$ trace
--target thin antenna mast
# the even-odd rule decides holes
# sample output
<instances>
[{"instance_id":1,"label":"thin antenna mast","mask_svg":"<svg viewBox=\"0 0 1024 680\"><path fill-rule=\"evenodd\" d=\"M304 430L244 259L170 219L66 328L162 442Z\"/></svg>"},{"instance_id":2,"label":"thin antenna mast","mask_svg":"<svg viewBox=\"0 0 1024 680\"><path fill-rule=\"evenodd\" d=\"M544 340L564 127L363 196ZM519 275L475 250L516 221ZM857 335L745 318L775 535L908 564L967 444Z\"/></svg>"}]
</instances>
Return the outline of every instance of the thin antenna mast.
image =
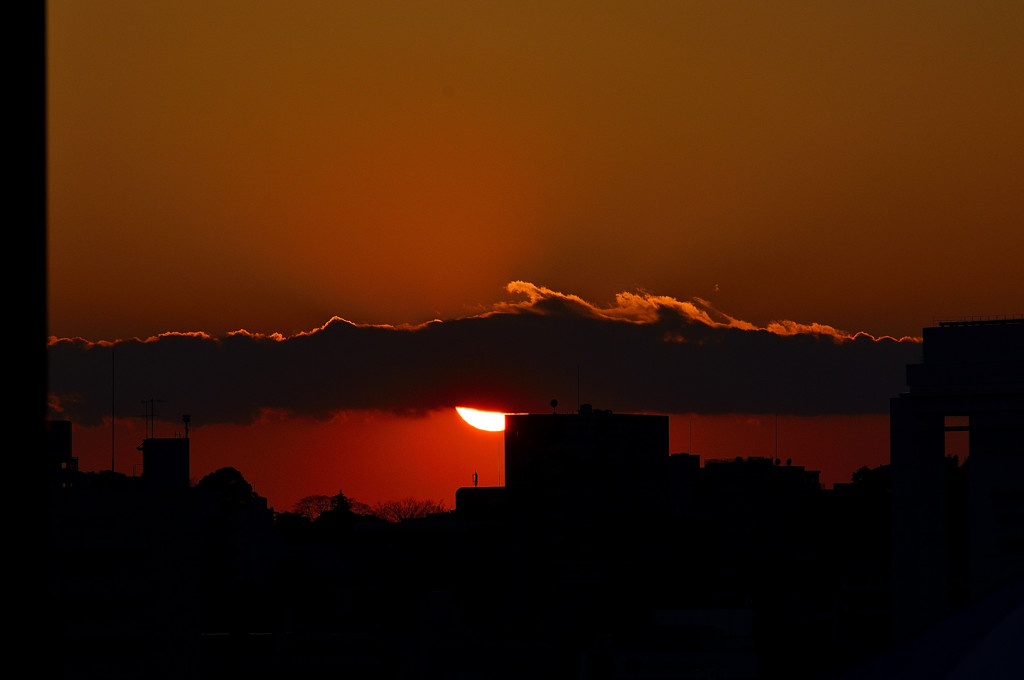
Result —
<instances>
[{"instance_id":1,"label":"thin antenna mast","mask_svg":"<svg viewBox=\"0 0 1024 680\"><path fill-rule=\"evenodd\" d=\"M115 349L116 345L112 344L111 347L111 472L115 472L115 441L116 405L116 383L115 360Z\"/></svg>"},{"instance_id":2,"label":"thin antenna mast","mask_svg":"<svg viewBox=\"0 0 1024 680\"><path fill-rule=\"evenodd\" d=\"M161 403L165 400L151 398L148 400L142 400L144 407L144 413L142 417L145 419L146 431L146 438L155 438L155 403Z\"/></svg>"}]
</instances>

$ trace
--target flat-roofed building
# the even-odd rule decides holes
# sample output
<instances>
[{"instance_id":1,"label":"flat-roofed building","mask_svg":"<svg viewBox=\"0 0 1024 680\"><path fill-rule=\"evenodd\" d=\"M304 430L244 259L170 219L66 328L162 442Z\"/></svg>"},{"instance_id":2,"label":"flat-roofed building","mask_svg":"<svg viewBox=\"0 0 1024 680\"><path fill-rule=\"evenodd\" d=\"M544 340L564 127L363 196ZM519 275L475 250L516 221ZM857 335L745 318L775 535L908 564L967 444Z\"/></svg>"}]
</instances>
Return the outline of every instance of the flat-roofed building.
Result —
<instances>
[{"instance_id":1,"label":"flat-roofed building","mask_svg":"<svg viewBox=\"0 0 1024 680\"><path fill-rule=\"evenodd\" d=\"M663 502L667 494L667 465L669 454L669 425L667 416L611 413L583 405L577 413L510 415L506 417L505 444L505 475L509 502L520 508L532 508L550 518L584 515L612 507L617 512L632 511L647 512L653 503Z\"/></svg>"}]
</instances>

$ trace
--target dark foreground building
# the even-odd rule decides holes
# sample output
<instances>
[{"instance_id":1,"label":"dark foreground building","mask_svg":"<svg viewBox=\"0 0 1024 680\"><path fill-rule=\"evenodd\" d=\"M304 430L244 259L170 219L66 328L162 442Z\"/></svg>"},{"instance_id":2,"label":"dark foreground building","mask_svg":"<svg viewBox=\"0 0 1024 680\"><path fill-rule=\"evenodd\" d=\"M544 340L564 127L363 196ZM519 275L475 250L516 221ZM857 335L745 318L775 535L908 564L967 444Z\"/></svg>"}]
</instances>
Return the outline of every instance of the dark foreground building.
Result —
<instances>
[{"instance_id":1,"label":"dark foreground building","mask_svg":"<svg viewBox=\"0 0 1024 680\"><path fill-rule=\"evenodd\" d=\"M257 678L267 654L234 655L222 668L216 658L238 630L236 622L245 621L244 631L272 629L265 623L272 604L260 587L270 583L262 573L277 559L266 549L272 527L272 515L263 499L248 491L241 499L231 497L224 484L214 489L192 487L189 478L189 438L147 438L141 446L145 468L139 477L127 477L109 471L67 474L61 467L60 485L51 485L49 497L46 588L48 655L42 660L51 677L129 679L149 677L184 678L210 677L210 669ZM58 423L50 428L70 442L70 423Z\"/></svg>"},{"instance_id":2,"label":"dark foreground building","mask_svg":"<svg viewBox=\"0 0 1024 680\"><path fill-rule=\"evenodd\" d=\"M1024 577L1024 319L996 321L944 323L924 330L923 363L907 366L908 391L891 400L891 449L893 517L893 634L897 640L916 633L963 606ZM970 454L958 479L946 456L946 437L950 432L967 432Z\"/></svg>"},{"instance_id":3,"label":"dark foreground building","mask_svg":"<svg viewBox=\"0 0 1024 680\"><path fill-rule=\"evenodd\" d=\"M456 493L456 517L502 535L496 574L503 597L497 615L509 623L508 638L564 677L640 678L769 677L783 672L795 677L824 673L823 659L833 657L839 630L835 610L839 581L830 581L835 548L825 527L841 532L824 500L817 473L767 458L734 458L701 465L698 456L669 453L667 416L616 414L584 405L577 413L507 415L505 436L506 488L463 488ZM883 607L870 612L884 631L889 611ZM865 550L852 549L865 560ZM875 558L872 567L888 562Z\"/></svg>"}]
</instances>

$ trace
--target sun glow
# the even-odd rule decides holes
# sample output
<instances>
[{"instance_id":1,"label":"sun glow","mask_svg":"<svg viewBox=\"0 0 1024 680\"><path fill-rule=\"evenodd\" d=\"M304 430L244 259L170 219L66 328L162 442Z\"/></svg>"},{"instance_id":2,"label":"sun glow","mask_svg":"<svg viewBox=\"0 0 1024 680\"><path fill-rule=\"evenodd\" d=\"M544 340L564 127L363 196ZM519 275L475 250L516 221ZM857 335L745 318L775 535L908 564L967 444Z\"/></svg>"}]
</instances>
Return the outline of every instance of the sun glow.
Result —
<instances>
[{"instance_id":1,"label":"sun glow","mask_svg":"<svg viewBox=\"0 0 1024 680\"><path fill-rule=\"evenodd\" d=\"M495 412L483 411L466 407L456 407L457 412L467 423L479 429L487 431L503 431L505 428L505 414L500 412Z\"/></svg>"}]
</instances>

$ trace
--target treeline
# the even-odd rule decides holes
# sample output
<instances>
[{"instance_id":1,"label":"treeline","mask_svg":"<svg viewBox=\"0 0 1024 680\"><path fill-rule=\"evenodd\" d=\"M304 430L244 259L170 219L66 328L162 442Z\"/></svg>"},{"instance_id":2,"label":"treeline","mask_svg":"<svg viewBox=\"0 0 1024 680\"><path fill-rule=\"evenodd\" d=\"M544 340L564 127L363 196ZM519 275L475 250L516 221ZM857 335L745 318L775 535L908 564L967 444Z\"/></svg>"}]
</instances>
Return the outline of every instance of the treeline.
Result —
<instances>
[{"instance_id":1,"label":"treeline","mask_svg":"<svg viewBox=\"0 0 1024 680\"><path fill-rule=\"evenodd\" d=\"M399 500L391 500L370 505L356 501L347 497L339 490L338 494L330 496L320 494L307 496L298 501L291 511L314 522L327 512L347 511L359 517L372 518L390 522L398 522L408 519L422 518L435 513L447 512L444 502L436 502L430 499L418 499L410 497Z\"/></svg>"},{"instance_id":2,"label":"treeline","mask_svg":"<svg viewBox=\"0 0 1024 680\"><path fill-rule=\"evenodd\" d=\"M275 522L293 523L297 521L315 522L323 520L322 524L335 524L338 520L353 521L382 521L396 523L406 520L426 517L432 514L449 512L444 502L410 497L397 500L381 501L372 505L360 502L348 497L340 490L333 495L316 494L304 497L295 504L291 511L274 512ZM193 479L190 485L198 490L215 494L229 505L244 506L261 497L238 469L225 467L210 473L198 480ZM106 470L95 472L80 472L76 474L75 486L91 488L129 488L144 484L144 478L130 477L121 473Z\"/></svg>"}]
</instances>

